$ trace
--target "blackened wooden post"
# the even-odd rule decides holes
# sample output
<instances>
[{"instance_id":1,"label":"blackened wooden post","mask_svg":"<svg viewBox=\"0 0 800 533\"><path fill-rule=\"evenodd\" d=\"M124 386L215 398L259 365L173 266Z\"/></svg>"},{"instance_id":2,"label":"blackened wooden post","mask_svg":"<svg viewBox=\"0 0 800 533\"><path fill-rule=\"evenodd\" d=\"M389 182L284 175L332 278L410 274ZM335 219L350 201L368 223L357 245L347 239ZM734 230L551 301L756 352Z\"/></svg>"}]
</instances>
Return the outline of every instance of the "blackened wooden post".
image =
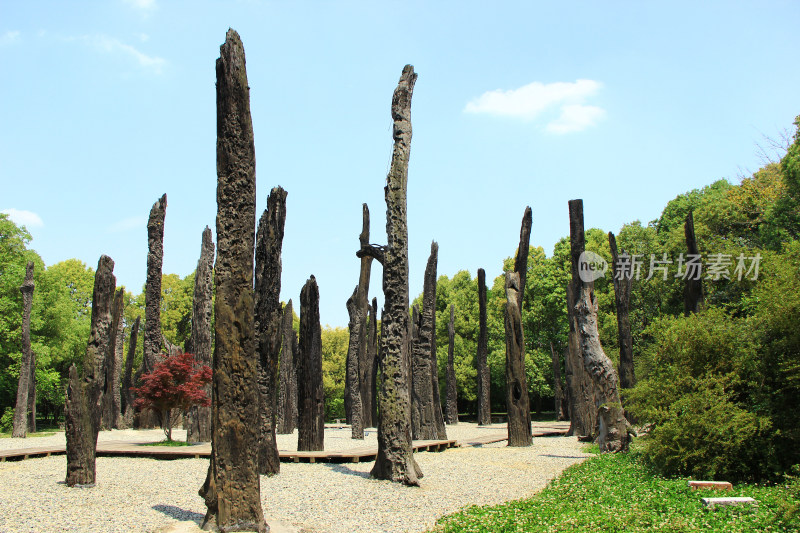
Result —
<instances>
[{"instance_id":1,"label":"blackened wooden post","mask_svg":"<svg viewBox=\"0 0 800 533\"><path fill-rule=\"evenodd\" d=\"M692 255L697 262L697 270L687 269L686 276L686 283L684 289L684 312L685 316L698 312L702 309L704 302L704 295L702 283L702 268L700 260L700 253L695 234L693 218L693 214L690 210L686 218L684 228L688 255L687 259L692 259Z\"/></svg>"},{"instance_id":2,"label":"blackened wooden post","mask_svg":"<svg viewBox=\"0 0 800 533\"><path fill-rule=\"evenodd\" d=\"M324 395L322 375L321 346L321 331L319 311L319 290L313 274L301 290L300 299L300 317L299 356L296 363L298 390L298 451L324 451Z\"/></svg>"},{"instance_id":3,"label":"blackened wooden post","mask_svg":"<svg viewBox=\"0 0 800 533\"><path fill-rule=\"evenodd\" d=\"M128 344L128 352L126 357L124 374L122 379L121 402L124 423L125 427L132 427L133 423L134 413L133 405L134 399L134 395L130 389L133 385L133 367L140 324L141 317L137 316L131 329Z\"/></svg>"},{"instance_id":4,"label":"blackened wooden post","mask_svg":"<svg viewBox=\"0 0 800 533\"><path fill-rule=\"evenodd\" d=\"M507 272L505 283L506 300L505 313L506 367L508 431L508 446L529 446L532 442L531 420L529 404L527 381L524 362L525 352L524 334L522 326L520 310L518 306L520 289L519 275L515 272Z\"/></svg>"},{"instance_id":5,"label":"blackened wooden post","mask_svg":"<svg viewBox=\"0 0 800 533\"><path fill-rule=\"evenodd\" d=\"M274 475L280 471L280 462L275 435L275 428L277 420L277 407L279 360L282 341L281 321L283 317L280 295L282 264L281 256L286 214L286 191L280 187L274 187L267 200L267 207L259 222L256 244L255 299L256 350L258 362L258 378L260 410L259 469L261 475Z\"/></svg>"},{"instance_id":6,"label":"blackened wooden post","mask_svg":"<svg viewBox=\"0 0 800 533\"><path fill-rule=\"evenodd\" d=\"M92 299L91 322L91 331L80 376L74 364L69 368L69 380L65 395L65 427L67 464L66 483L68 487L94 485L96 477L96 449L97 439L100 428L103 390L105 382L105 367L107 358L114 356L114 341L113 303L116 280L113 274L114 262L110 257L103 255L99 260L95 276Z\"/></svg>"},{"instance_id":7,"label":"blackened wooden post","mask_svg":"<svg viewBox=\"0 0 800 533\"><path fill-rule=\"evenodd\" d=\"M215 250L211 229L207 227L202 231L200 256L196 267L193 297L191 342L191 349L195 356L195 360L200 364L212 366L212 339L211 330L213 279L213 270ZM187 442L211 442L211 407L193 406L189 411L187 433ZM210 383L203 388L210 398L212 387Z\"/></svg>"},{"instance_id":8,"label":"blackened wooden post","mask_svg":"<svg viewBox=\"0 0 800 533\"><path fill-rule=\"evenodd\" d=\"M277 423L277 434L290 434L294 431L297 421L297 399L295 365L295 359L296 353L294 349L297 342L295 333L293 329L293 306L291 298L284 308L281 328L282 332L282 338L279 376L280 384L278 404Z\"/></svg>"},{"instance_id":9,"label":"blackened wooden post","mask_svg":"<svg viewBox=\"0 0 800 533\"><path fill-rule=\"evenodd\" d=\"M35 379L35 374L31 370L35 365L34 355L31 348L30 327L32 299L35 286L33 278L34 266L33 261L28 261L26 267L26 274L20 289L23 301L22 324L22 359L20 363L20 367L12 432L12 438L25 438L29 427L29 419L28 415L29 405L29 396L31 392L31 381ZM34 422L35 420L35 402L34 404ZM31 431L35 431L35 424ZM34 394L35 400L35 387Z\"/></svg>"},{"instance_id":10,"label":"blackened wooden post","mask_svg":"<svg viewBox=\"0 0 800 533\"><path fill-rule=\"evenodd\" d=\"M208 474L200 493L208 507L203 526L209 528L213 519L220 531L268 531L261 506L258 453L259 431L259 416L258 365L255 349L253 272L254 264L256 183L255 170L255 154L244 49L239 35L229 28L216 65L217 127L217 255L214 278L216 293L214 304L215 320L215 344L213 360L212 399L212 447Z\"/></svg>"},{"instance_id":11,"label":"blackened wooden post","mask_svg":"<svg viewBox=\"0 0 800 533\"><path fill-rule=\"evenodd\" d=\"M619 375L621 388L625 389L632 388L635 384L635 378L632 348L632 335L629 317L629 313L633 276L631 271L620 268L618 248L614 234L610 231L608 235L613 264L612 267L615 296L615 303L618 327L619 355Z\"/></svg>"},{"instance_id":12,"label":"blackened wooden post","mask_svg":"<svg viewBox=\"0 0 800 533\"><path fill-rule=\"evenodd\" d=\"M458 424L457 389L456 377L454 365L454 337L455 333L454 324L454 319L455 307L451 303L450 310L450 320L448 326L448 337L449 341L446 380L446 389L447 393L446 400L446 420L447 424L452 425Z\"/></svg>"},{"instance_id":13,"label":"blackened wooden post","mask_svg":"<svg viewBox=\"0 0 800 533\"><path fill-rule=\"evenodd\" d=\"M491 418L490 388L491 382L490 373L487 360L488 352L487 311L487 298L485 276L485 272L483 268L479 268L477 277L478 287L479 309L479 333L476 359L477 365L478 411L478 425L491 425Z\"/></svg>"}]
</instances>

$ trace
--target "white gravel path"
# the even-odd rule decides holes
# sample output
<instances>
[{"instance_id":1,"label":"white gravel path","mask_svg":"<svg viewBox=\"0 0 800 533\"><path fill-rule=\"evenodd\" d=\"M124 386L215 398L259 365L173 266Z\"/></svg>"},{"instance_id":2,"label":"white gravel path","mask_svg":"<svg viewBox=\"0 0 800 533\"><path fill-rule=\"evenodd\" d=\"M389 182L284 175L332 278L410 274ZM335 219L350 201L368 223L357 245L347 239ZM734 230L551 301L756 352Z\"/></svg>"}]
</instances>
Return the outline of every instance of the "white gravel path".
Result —
<instances>
[{"instance_id":1,"label":"white gravel path","mask_svg":"<svg viewBox=\"0 0 800 533\"><path fill-rule=\"evenodd\" d=\"M280 475L261 478L261 493L266 517L310 531L325 533L424 531L432 526L437 518L467 505L496 503L529 496L570 465L589 457L574 437L536 437L532 448L508 448L504 443L415 454L425 476L418 488L368 478L373 462L337 464L282 463ZM151 532L185 521L200 522L206 507L197 492L206 475L208 459L159 460L143 458L105 457L97 458L97 485L90 489L70 489L63 484L66 468L64 455L0 463L0 532ZM365 441L351 441L348 429L326 429L326 451L376 444L376 433L371 429ZM473 424L463 423L448 427L448 438L460 440L505 431L504 424L481 429ZM0 449L50 445L65 442L62 433L50 437L23 439L0 439ZM141 431L100 432L100 440L163 440L160 430ZM295 450L296 434L279 437L279 449ZM174 430L174 438L185 437L185 432Z\"/></svg>"}]
</instances>

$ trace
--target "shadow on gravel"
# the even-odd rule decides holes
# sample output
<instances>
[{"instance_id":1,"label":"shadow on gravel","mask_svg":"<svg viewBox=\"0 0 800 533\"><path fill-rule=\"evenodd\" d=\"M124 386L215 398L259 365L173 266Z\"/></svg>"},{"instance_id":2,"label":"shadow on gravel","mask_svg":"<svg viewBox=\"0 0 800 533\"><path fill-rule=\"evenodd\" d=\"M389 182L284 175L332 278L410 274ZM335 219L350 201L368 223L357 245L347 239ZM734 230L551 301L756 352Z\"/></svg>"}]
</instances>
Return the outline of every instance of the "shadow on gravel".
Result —
<instances>
[{"instance_id":1,"label":"shadow on gravel","mask_svg":"<svg viewBox=\"0 0 800 533\"><path fill-rule=\"evenodd\" d=\"M544 454L540 454L541 457L561 458L568 459L587 459L591 456L576 456L562 455Z\"/></svg>"},{"instance_id":2,"label":"shadow on gravel","mask_svg":"<svg viewBox=\"0 0 800 533\"><path fill-rule=\"evenodd\" d=\"M178 507L169 505L162 505L161 504L152 506L153 509L179 521L185 521L190 520L201 523L205 515L196 512L188 511Z\"/></svg>"},{"instance_id":3,"label":"shadow on gravel","mask_svg":"<svg viewBox=\"0 0 800 533\"><path fill-rule=\"evenodd\" d=\"M368 479L370 478L369 472L361 472L353 470L350 468L341 464L331 463L322 463L326 465L325 466L338 473L360 477Z\"/></svg>"}]
</instances>

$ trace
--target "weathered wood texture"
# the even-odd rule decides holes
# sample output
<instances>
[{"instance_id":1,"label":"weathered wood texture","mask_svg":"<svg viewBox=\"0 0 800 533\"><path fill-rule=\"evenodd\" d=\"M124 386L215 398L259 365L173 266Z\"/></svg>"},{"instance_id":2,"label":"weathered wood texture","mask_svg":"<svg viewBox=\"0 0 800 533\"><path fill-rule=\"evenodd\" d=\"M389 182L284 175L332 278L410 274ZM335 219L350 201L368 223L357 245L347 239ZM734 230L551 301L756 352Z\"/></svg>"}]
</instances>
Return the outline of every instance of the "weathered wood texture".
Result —
<instances>
[{"instance_id":1,"label":"weathered wood texture","mask_svg":"<svg viewBox=\"0 0 800 533\"><path fill-rule=\"evenodd\" d=\"M619 255L615 235L610 231L608 234L613 266L612 270L615 295L615 303L618 327L619 357L619 370L620 386L624 389L632 388L635 384L635 377L632 347L632 336L629 315L633 277L632 272L628 269L620 269ZM622 256L626 255L623 249Z\"/></svg>"},{"instance_id":2,"label":"weathered wood texture","mask_svg":"<svg viewBox=\"0 0 800 533\"><path fill-rule=\"evenodd\" d=\"M92 301L90 337L84 357L83 368L80 374L74 364L70 367L68 384L65 395L65 428L67 464L66 483L68 487L94 485L96 477L96 447L98 434L100 429L102 400L105 378L105 370L106 360L114 356L115 342L113 311L113 304L116 280L113 274L114 262L110 257L103 255L99 260L95 274Z\"/></svg>"},{"instance_id":3,"label":"weathered wood texture","mask_svg":"<svg viewBox=\"0 0 800 533\"><path fill-rule=\"evenodd\" d=\"M114 352L105 360L105 380L102 405L101 430L119 429L120 419L120 384L123 325L124 289L120 288L115 294L112 306L112 312L114 343Z\"/></svg>"},{"instance_id":4,"label":"weathered wood texture","mask_svg":"<svg viewBox=\"0 0 800 533\"><path fill-rule=\"evenodd\" d=\"M31 261L27 261L25 279L20 287L23 301L21 337L22 359L20 363L20 368L12 431L12 437L19 438L25 438L28 431L35 432L35 358L31 347L30 328L32 302L35 285L33 277L35 264ZM29 416L30 404L29 397L33 391L33 427L29 427Z\"/></svg>"},{"instance_id":5,"label":"weathered wood texture","mask_svg":"<svg viewBox=\"0 0 800 533\"><path fill-rule=\"evenodd\" d=\"M301 290L300 299L300 319L299 352L296 363L298 390L298 451L319 451L324 449L324 395L322 373L321 346L321 331L319 309L319 292L315 277L312 275Z\"/></svg>"},{"instance_id":6,"label":"weathered wood texture","mask_svg":"<svg viewBox=\"0 0 800 533\"><path fill-rule=\"evenodd\" d=\"M476 365L477 369L478 419L478 425L491 425L491 418L490 386L491 384L490 371L487 360L488 352L487 309L487 293L485 277L485 272L483 268L479 268L477 277L478 287L479 309L479 333L477 346Z\"/></svg>"},{"instance_id":7,"label":"weathered wood texture","mask_svg":"<svg viewBox=\"0 0 800 533\"><path fill-rule=\"evenodd\" d=\"M685 316L699 312L702 308L704 304L704 294L702 282L702 268L699 259L696 271L688 270L684 290L684 312ZM685 237L688 254L687 260L694 256L699 258L700 253L695 234L693 219L693 214L690 210L686 218L684 227L685 231Z\"/></svg>"},{"instance_id":8,"label":"weathered wood texture","mask_svg":"<svg viewBox=\"0 0 800 533\"><path fill-rule=\"evenodd\" d=\"M438 244L433 241L424 276L422 311L416 318L417 310L415 305L411 320L417 323L413 326L412 343L412 370L411 374L412 386L412 439L417 440L437 440L446 439L446 431L443 420L439 398L438 368L436 358L436 287L438 256Z\"/></svg>"},{"instance_id":9,"label":"weathered wood texture","mask_svg":"<svg viewBox=\"0 0 800 533\"><path fill-rule=\"evenodd\" d=\"M277 403L279 362L282 340L281 324L283 315L280 297L282 262L281 254L286 216L286 191L280 187L274 187L268 197L267 208L259 221L255 254L256 267L255 272L255 311L256 349L258 361L258 379L260 410L260 430L259 455L260 475L274 475L280 471L280 464L275 433L277 418Z\"/></svg>"},{"instance_id":10,"label":"weathered wood texture","mask_svg":"<svg viewBox=\"0 0 800 533\"><path fill-rule=\"evenodd\" d=\"M580 297L576 303L575 312L578 334L585 372L593 379L596 401L597 433L597 441L601 452L619 452L628 450L629 441L628 426L618 391L618 377L612 363L602 349L597 328L597 303L593 289L593 284L585 283L582 287Z\"/></svg>"},{"instance_id":11,"label":"weathered wood texture","mask_svg":"<svg viewBox=\"0 0 800 533\"><path fill-rule=\"evenodd\" d=\"M514 271L519 275L519 281L520 291L518 295L518 307L520 311L522 310L527 276L531 229L532 225L532 210L528 205L525 209L521 225L519 247L515 259L515 264Z\"/></svg>"},{"instance_id":12,"label":"weathered wood texture","mask_svg":"<svg viewBox=\"0 0 800 533\"><path fill-rule=\"evenodd\" d=\"M458 424L457 387L455 370L454 355L454 340L455 334L454 321L455 307L451 303L450 310L450 319L448 325L448 353L446 379L446 423L452 425Z\"/></svg>"},{"instance_id":13,"label":"weathered wood texture","mask_svg":"<svg viewBox=\"0 0 800 533\"><path fill-rule=\"evenodd\" d=\"M369 423L365 421L366 427L375 427L378 423L378 404L377 393L379 362L378 357L378 341L377 318L378 314L377 299L373 298L369 311L367 347L367 359L370 365L367 371L368 378L367 391L368 402L364 403L366 413L368 408L371 416Z\"/></svg>"},{"instance_id":14,"label":"weathered wood texture","mask_svg":"<svg viewBox=\"0 0 800 533\"><path fill-rule=\"evenodd\" d=\"M363 438L363 429L367 423L371 423L371 412L365 411L365 404L369 401L367 397L368 374L371 369L367 349L369 300L368 295L370 281L372 258L368 256L360 257L360 268L358 284L352 296L347 303L347 307L350 320L349 326L350 338L348 348L346 363L345 406L347 411L348 419L352 426L352 438ZM362 204L362 230L359 236L360 248L369 245L370 231L370 218L367 204Z\"/></svg>"},{"instance_id":15,"label":"weathered wood texture","mask_svg":"<svg viewBox=\"0 0 800 533\"><path fill-rule=\"evenodd\" d=\"M553 379L554 407L557 421L561 421L566 420L567 417L565 397L562 384L561 371L561 360L554 348L552 341L550 345L552 361Z\"/></svg>"},{"instance_id":16,"label":"weathered wood texture","mask_svg":"<svg viewBox=\"0 0 800 533\"><path fill-rule=\"evenodd\" d=\"M582 200L577 199L568 201L569 209L571 274L571 280L567 288L567 304L569 327L568 347L569 353L565 366L569 403L570 428L569 435L588 436L594 433L596 422L596 409L594 387L593 382L585 371L574 311L583 286L580 276L580 259L585 250L583 206Z\"/></svg>"},{"instance_id":17,"label":"weathered wood texture","mask_svg":"<svg viewBox=\"0 0 800 533\"><path fill-rule=\"evenodd\" d=\"M151 208L147 226L148 230L148 244L147 273L145 291L145 325L143 339L143 373L150 373L158 361L161 350L162 333L160 319L162 266L163 262L163 248L164 226L167 203L167 197L165 193Z\"/></svg>"},{"instance_id":18,"label":"weathered wood texture","mask_svg":"<svg viewBox=\"0 0 800 533\"><path fill-rule=\"evenodd\" d=\"M411 413L409 383L410 350L409 333L409 316L407 196L408 166L412 134L411 117L411 103L414 85L417 77L411 65L405 65L392 99L393 137L394 141L391 165L385 187L387 244L383 254L383 267L384 310L382 316L380 371L382 379L379 395L378 452L371 474L376 478L389 480L409 485L418 485L422 472L414 459L411 444Z\"/></svg>"},{"instance_id":19,"label":"weathered wood texture","mask_svg":"<svg viewBox=\"0 0 800 533\"><path fill-rule=\"evenodd\" d=\"M140 317L137 316L131 328L128 343L128 352L126 357L124 374L122 379L121 402L121 407L123 414L123 418L125 427L132 427L133 423L134 411L133 405L134 395L130 389L133 385L133 367L140 324Z\"/></svg>"},{"instance_id":20,"label":"weathered wood texture","mask_svg":"<svg viewBox=\"0 0 800 533\"><path fill-rule=\"evenodd\" d=\"M215 250L211 229L207 227L202 231L200 255L195 273L192 314L192 327L190 341L191 351L195 356L195 360L200 364L212 366L212 339L211 330L213 279L213 269ZM194 406L189 409L187 424L187 442L211 442L211 406ZM204 387L207 396L211 397L211 383Z\"/></svg>"},{"instance_id":21,"label":"weathered wood texture","mask_svg":"<svg viewBox=\"0 0 800 533\"><path fill-rule=\"evenodd\" d=\"M282 336L279 377L280 382L276 430L278 434L291 434L297 426L297 382L295 368L295 359L297 352L297 335L293 328L293 306L291 298L284 308L281 328Z\"/></svg>"},{"instance_id":22,"label":"weathered wood texture","mask_svg":"<svg viewBox=\"0 0 800 533\"><path fill-rule=\"evenodd\" d=\"M515 272L507 272L505 280L506 303L505 308L506 371L507 391L508 435L508 446L528 446L532 444L531 420L526 373L524 360L525 354L524 334L521 319L521 313L518 303L521 290L519 275Z\"/></svg>"},{"instance_id":23,"label":"weathered wood texture","mask_svg":"<svg viewBox=\"0 0 800 533\"><path fill-rule=\"evenodd\" d=\"M217 254L214 279L216 294L214 303L215 323L215 344L213 360L212 401L212 450L207 479L199 492L208 507L203 527L212 527L212 519L220 531L267 531L260 500L260 482L258 465L259 417L258 365L255 349L253 276L254 264L256 183L255 170L255 154L244 49L239 35L229 28L216 65L217 135Z\"/></svg>"}]
</instances>

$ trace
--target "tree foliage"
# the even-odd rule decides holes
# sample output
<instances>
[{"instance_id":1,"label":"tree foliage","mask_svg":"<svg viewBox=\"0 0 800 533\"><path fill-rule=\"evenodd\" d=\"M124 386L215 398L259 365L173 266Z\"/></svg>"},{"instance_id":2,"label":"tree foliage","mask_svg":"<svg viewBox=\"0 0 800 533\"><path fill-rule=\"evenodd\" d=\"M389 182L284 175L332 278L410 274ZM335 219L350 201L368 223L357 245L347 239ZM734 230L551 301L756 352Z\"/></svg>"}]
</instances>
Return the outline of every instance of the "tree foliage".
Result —
<instances>
[{"instance_id":1,"label":"tree foliage","mask_svg":"<svg viewBox=\"0 0 800 533\"><path fill-rule=\"evenodd\" d=\"M157 413L168 441L172 440L172 427L173 419L170 412L177 410L185 415L191 406L210 406L211 400L205 393L204 386L212 381L212 369L206 365L197 364L194 359L194 355L190 353L181 353L171 356L164 355L164 359L155 365L152 372L144 374L141 379L142 383L140 387L132 389L137 396L133 406L137 409L151 409Z\"/></svg>"}]
</instances>

